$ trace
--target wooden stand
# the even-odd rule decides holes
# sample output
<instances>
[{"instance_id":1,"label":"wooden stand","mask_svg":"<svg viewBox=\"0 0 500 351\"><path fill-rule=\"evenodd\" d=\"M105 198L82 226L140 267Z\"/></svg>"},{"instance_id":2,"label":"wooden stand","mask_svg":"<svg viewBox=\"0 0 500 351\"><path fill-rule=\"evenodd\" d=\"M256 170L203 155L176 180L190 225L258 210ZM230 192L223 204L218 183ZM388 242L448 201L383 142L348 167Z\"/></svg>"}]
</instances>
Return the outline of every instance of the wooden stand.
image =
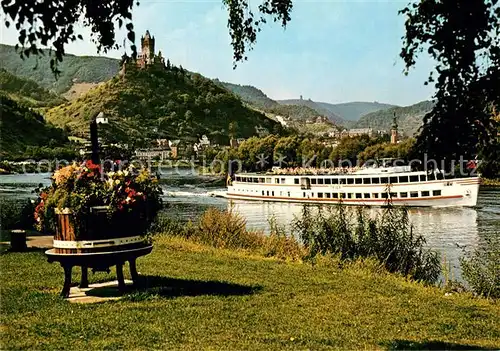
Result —
<instances>
[{"instance_id":1,"label":"wooden stand","mask_svg":"<svg viewBox=\"0 0 500 351\"><path fill-rule=\"evenodd\" d=\"M82 267L82 273L80 287L84 288L88 287L88 267L97 270L109 270L109 267L116 266L118 285L119 291L124 291L126 286L124 281L123 270L124 263L128 262L131 275L134 285L137 285L139 277L136 268L136 258L149 254L152 250L152 245L128 250L105 252L86 253L74 254L68 254L58 253L53 249L45 251L49 263L54 262L59 262L63 268L65 278L64 285L60 295L66 298L69 297L70 287L71 287L72 269L75 265Z\"/></svg>"}]
</instances>

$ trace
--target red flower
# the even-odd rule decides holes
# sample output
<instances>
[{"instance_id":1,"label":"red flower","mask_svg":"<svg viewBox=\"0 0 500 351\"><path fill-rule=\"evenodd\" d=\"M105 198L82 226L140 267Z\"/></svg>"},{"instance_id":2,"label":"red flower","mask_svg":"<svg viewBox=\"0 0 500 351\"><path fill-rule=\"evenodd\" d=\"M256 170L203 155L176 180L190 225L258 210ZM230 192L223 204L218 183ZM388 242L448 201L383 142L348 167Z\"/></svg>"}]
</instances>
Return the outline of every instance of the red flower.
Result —
<instances>
[{"instance_id":1,"label":"red flower","mask_svg":"<svg viewBox=\"0 0 500 351\"><path fill-rule=\"evenodd\" d=\"M85 164L86 167L91 171L96 171L100 173L101 168L100 165L96 164L94 164L91 160L87 160Z\"/></svg>"}]
</instances>

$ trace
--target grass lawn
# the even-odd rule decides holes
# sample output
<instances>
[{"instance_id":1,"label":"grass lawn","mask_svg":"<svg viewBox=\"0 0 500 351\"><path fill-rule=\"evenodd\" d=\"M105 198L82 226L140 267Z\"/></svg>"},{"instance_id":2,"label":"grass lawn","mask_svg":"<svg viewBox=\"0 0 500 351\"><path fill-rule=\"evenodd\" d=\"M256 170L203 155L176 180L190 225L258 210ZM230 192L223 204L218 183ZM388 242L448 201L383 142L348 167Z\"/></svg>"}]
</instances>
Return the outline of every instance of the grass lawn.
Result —
<instances>
[{"instance_id":1,"label":"grass lawn","mask_svg":"<svg viewBox=\"0 0 500 351\"><path fill-rule=\"evenodd\" d=\"M242 252L214 249L175 238L159 236L151 255L138 259L138 268L148 289L129 293L123 300L89 305L70 304L58 296L63 282L62 268L57 264L48 264L42 252L8 253L0 256L1 284L1 315L0 340L2 349L47 349L62 348L80 350L105 349L180 349L312 349L335 348L351 349L466 348L500 348L500 304L465 294L445 295L443 290L410 282L398 276L386 273L369 262L352 264L341 269L335 261L325 259L313 266L305 263L291 263L254 256ZM115 277L100 273L90 276L91 282L102 281ZM74 281L78 281L78 272L75 268Z\"/></svg>"}]
</instances>

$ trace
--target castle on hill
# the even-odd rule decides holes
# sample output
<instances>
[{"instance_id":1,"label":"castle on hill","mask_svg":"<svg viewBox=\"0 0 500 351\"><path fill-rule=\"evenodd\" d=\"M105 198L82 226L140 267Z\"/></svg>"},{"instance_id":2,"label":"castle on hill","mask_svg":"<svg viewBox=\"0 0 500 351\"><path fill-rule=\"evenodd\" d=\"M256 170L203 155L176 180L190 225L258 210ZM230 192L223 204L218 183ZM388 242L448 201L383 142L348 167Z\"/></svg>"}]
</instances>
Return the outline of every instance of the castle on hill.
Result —
<instances>
[{"instance_id":1,"label":"castle on hill","mask_svg":"<svg viewBox=\"0 0 500 351\"><path fill-rule=\"evenodd\" d=\"M150 33L148 29L143 37L141 37L141 51L138 55L136 63L139 68L145 68L152 65L161 65L163 68L165 65L165 60L160 50L156 56L155 52L155 39Z\"/></svg>"}]
</instances>

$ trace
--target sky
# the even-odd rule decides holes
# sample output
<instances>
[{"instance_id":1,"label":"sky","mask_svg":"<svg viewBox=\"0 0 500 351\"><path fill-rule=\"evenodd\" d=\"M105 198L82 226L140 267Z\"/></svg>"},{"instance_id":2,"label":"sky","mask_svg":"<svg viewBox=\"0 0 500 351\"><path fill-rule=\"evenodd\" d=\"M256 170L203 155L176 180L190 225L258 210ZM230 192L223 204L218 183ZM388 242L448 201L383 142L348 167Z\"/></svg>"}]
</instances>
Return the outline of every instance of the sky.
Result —
<instances>
[{"instance_id":1,"label":"sky","mask_svg":"<svg viewBox=\"0 0 500 351\"><path fill-rule=\"evenodd\" d=\"M133 19L137 38L148 29L156 40L156 48L174 64L202 74L207 77L244 85L253 85L274 99L297 99L302 95L304 99L334 103L357 101L375 101L405 106L430 98L434 88L423 85L434 64L429 57L420 57L415 68L406 77L403 73L403 60L399 58L404 32L404 17L397 12L406 5L407 1L339 1L321 0L315 1L295 0L290 22L286 29L275 23L268 23L258 35L256 45L248 55L248 61L238 64L237 68L233 70L233 56L227 24L227 11L220 0L171 0L142 0L139 6L134 8ZM97 55L96 47L90 40L90 29L81 28L84 40L68 45L66 52L78 55ZM0 42L14 45L17 41L17 34L13 26L6 28L2 22L0 29ZM110 52L104 55L119 58L124 50ZM117 37L121 43L126 35L120 32ZM258 4L261 0L252 0L252 4Z\"/></svg>"}]
</instances>

